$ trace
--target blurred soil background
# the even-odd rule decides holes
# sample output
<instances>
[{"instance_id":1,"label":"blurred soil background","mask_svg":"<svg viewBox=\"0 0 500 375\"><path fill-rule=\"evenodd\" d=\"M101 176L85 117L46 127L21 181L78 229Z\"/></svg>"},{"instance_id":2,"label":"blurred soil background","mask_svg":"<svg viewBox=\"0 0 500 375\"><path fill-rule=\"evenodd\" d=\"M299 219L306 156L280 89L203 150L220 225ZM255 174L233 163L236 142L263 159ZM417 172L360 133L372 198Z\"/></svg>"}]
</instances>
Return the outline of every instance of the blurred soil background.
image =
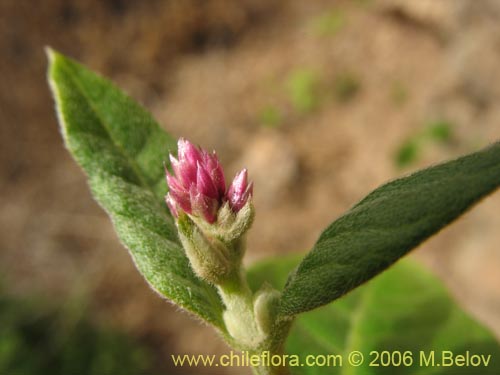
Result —
<instances>
[{"instance_id":1,"label":"blurred soil background","mask_svg":"<svg viewBox=\"0 0 500 375\"><path fill-rule=\"evenodd\" d=\"M268 0L72 1L58 0L32 1L0 0L0 280L2 300L38 300L42 304L22 306L26 319L43 324L45 311L70 311L70 323L54 329L76 333L77 322L128 337L146 350L154 374L187 374L190 370L172 367L170 353L218 354L228 349L212 331L157 296L141 278L124 248L120 245L107 217L92 199L83 174L63 148L45 76L47 64L43 49L47 44L110 78L153 112L163 127L176 137L183 136L219 154L231 177L237 170L247 166L255 183L256 221L248 239L247 263L270 255L309 249L325 226L379 184L425 166L475 150L500 138L500 1L488 0L346 0L332 1ZM438 236L425 243L413 255L429 265L443 279L462 306L500 336L500 194L495 193ZM198 368L192 374L223 374L222 369ZM35 346L30 354L43 349Z\"/></svg>"}]
</instances>

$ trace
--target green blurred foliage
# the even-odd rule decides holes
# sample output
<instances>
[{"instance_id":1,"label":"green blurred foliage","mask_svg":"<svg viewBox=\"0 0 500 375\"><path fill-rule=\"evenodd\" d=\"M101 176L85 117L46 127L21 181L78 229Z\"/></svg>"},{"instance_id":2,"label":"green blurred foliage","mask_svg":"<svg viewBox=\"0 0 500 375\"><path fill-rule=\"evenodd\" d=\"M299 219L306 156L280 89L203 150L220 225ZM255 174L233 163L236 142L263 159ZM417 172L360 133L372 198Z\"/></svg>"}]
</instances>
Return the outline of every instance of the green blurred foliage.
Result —
<instances>
[{"instance_id":1,"label":"green blurred foliage","mask_svg":"<svg viewBox=\"0 0 500 375\"><path fill-rule=\"evenodd\" d=\"M123 333L93 325L82 317L82 312L75 308L67 311L57 311L49 309L41 301L16 299L3 294L0 286L0 374L20 375L130 375L149 374L149 354L147 349Z\"/></svg>"},{"instance_id":2,"label":"green blurred foliage","mask_svg":"<svg viewBox=\"0 0 500 375\"><path fill-rule=\"evenodd\" d=\"M262 109L259 116L259 120L262 125L266 127L277 127L281 125L283 121L283 117L281 112L277 107L270 105Z\"/></svg>"},{"instance_id":3,"label":"green blurred foliage","mask_svg":"<svg viewBox=\"0 0 500 375\"><path fill-rule=\"evenodd\" d=\"M400 167L407 166L411 164L417 159L419 151L419 143L412 139L410 139L403 143L397 152L395 157L396 164Z\"/></svg>"},{"instance_id":4,"label":"green blurred foliage","mask_svg":"<svg viewBox=\"0 0 500 375\"><path fill-rule=\"evenodd\" d=\"M306 68L300 68L291 72L287 82L287 87L289 99L290 99L295 110L302 113L307 113L311 112L319 106L319 75L313 70Z\"/></svg>"},{"instance_id":5,"label":"green blurred foliage","mask_svg":"<svg viewBox=\"0 0 500 375\"><path fill-rule=\"evenodd\" d=\"M312 19L312 29L315 34L319 36L331 36L336 34L345 26L346 22L346 18L343 12L339 10L331 10L321 15Z\"/></svg>"},{"instance_id":6,"label":"green blurred foliage","mask_svg":"<svg viewBox=\"0 0 500 375\"><path fill-rule=\"evenodd\" d=\"M331 81L319 71L306 67L299 67L291 71L286 80L284 85L288 101L292 106L294 112L300 115L307 115L313 113L326 103L330 101L335 100L340 103L347 103L356 97L361 88L360 80L356 74L346 71L338 73ZM271 105L264 108L259 115L260 122L264 125L272 127L280 125L283 121L283 112L277 107Z\"/></svg>"},{"instance_id":7,"label":"green blurred foliage","mask_svg":"<svg viewBox=\"0 0 500 375\"><path fill-rule=\"evenodd\" d=\"M449 145L453 139L453 125L449 120L440 119L427 122L427 123L420 132L412 136L403 142L396 152L394 157L395 163L398 167L403 168L409 166L417 161L419 156L423 153L426 147L431 143L437 144L442 146Z\"/></svg>"},{"instance_id":8,"label":"green blurred foliage","mask_svg":"<svg viewBox=\"0 0 500 375\"><path fill-rule=\"evenodd\" d=\"M440 120L429 123L427 127L427 133L429 138L442 143L448 143L452 138L452 125L449 121L443 120Z\"/></svg>"}]
</instances>

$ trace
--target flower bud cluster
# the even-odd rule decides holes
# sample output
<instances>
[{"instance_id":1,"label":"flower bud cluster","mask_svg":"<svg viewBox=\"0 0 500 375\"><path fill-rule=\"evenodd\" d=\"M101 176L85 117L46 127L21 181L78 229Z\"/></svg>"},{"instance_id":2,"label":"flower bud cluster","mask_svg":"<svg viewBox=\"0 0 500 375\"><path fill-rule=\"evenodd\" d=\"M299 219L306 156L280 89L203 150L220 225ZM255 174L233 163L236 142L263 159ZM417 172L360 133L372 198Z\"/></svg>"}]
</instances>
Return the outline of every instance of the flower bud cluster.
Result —
<instances>
[{"instance_id":1,"label":"flower bud cluster","mask_svg":"<svg viewBox=\"0 0 500 375\"><path fill-rule=\"evenodd\" d=\"M179 217L179 209L190 215L203 218L209 224L215 223L219 210L226 201L234 213L238 213L253 194L253 183L248 183L247 171L245 168L237 174L227 190L226 187L224 174L218 158L215 152L210 153L195 146L187 140L181 138L178 142L178 160L170 154L170 160L174 175L166 171L166 175L169 192L166 197L167 204L171 212L175 217Z\"/></svg>"},{"instance_id":2,"label":"flower bud cluster","mask_svg":"<svg viewBox=\"0 0 500 375\"><path fill-rule=\"evenodd\" d=\"M253 183L248 181L248 174L245 168L237 174L230 185L226 187L224 173L218 158L215 152L210 153L181 138L178 142L178 157L170 156L170 162L173 172L166 171L166 177L169 191L166 197L166 202L172 214L176 219L179 236L194 271L199 277L217 285L238 273L244 251L243 236L250 226L253 220L254 212L252 203Z\"/></svg>"}]
</instances>

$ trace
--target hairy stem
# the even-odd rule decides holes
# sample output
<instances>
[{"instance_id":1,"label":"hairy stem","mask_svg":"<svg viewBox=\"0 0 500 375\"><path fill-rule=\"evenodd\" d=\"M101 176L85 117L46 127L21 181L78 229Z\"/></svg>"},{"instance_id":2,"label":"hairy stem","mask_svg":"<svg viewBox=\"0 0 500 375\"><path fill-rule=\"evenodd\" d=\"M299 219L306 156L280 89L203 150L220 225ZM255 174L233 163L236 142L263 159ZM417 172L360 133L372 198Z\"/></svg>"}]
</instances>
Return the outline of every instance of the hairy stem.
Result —
<instances>
[{"instance_id":1,"label":"hairy stem","mask_svg":"<svg viewBox=\"0 0 500 375\"><path fill-rule=\"evenodd\" d=\"M218 286L219 292L226 308L224 315L224 320L229 333L239 345L248 350L252 350L259 347L261 343L265 340L266 336L259 327L254 314L253 294L241 272L238 272L236 275Z\"/></svg>"},{"instance_id":2,"label":"hairy stem","mask_svg":"<svg viewBox=\"0 0 500 375\"><path fill-rule=\"evenodd\" d=\"M286 337L290 323L272 324L273 328L269 331L256 314L255 309L255 299L253 293L248 285L246 277L240 272L217 287L226 308L223 317L228 332L234 340L238 349L247 350L252 357L259 357L258 364L252 368L255 375L288 375L289 372L286 366L273 366L271 360L273 356L281 356L283 343Z\"/></svg>"},{"instance_id":3,"label":"hairy stem","mask_svg":"<svg viewBox=\"0 0 500 375\"><path fill-rule=\"evenodd\" d=\"M259 366L252 367L252 371L254 375L290 375L289 369L286 365L280 366L274 366L270 363L268 363L264 360ZM282 353L269 353L269 358L272 358L272 356L281 355L283 359ZM260 356L262 353L255 353Z\"/></svg>"}]
</instances>

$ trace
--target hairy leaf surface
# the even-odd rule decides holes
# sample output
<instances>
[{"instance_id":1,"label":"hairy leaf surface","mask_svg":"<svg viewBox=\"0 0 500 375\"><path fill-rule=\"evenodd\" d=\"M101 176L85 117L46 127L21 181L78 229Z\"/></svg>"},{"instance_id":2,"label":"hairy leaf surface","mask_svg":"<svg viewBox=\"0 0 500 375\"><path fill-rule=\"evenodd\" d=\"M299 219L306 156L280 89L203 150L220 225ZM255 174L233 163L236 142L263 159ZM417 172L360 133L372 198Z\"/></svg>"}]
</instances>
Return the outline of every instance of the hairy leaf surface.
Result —
<instances>
[{"instance_id":1,"label":"hairy leaf surface","mask_svg":"<svg viewBox=\"0 0 500 375\"><path fill-rule=\"evenodd\" d=\"M500 183L500 143L496 143L478 152L415 173L388 183L376 189L328 227L321 235L311 251L289 277L284 292L281 313L285 315L293 315L319 307L336 299L378 274L425 240L457 218L478 201L499 187Z\"/></svg>"},{"instance_id":2,"label":"hairy leaf surface","mask_svg":"<svg viewBox=\"0 0 500 375\"><path fill-rule=\"evenodd\" d=\"M154 289L172 301L218 327L224 327L221 318L222 304L215 289L195 276L178 240L176 228L163 200L167 190L164 178L163 161L167 159L168 152L175 151L175 141L160 128L149 113L109 82L72 60L54 51L49 51L50 64L49 81L54 95L62 133L67 148L87 175L92 194L109 215L122 242L129 250L138 269Z\"/></svg>"}]
</instances>

